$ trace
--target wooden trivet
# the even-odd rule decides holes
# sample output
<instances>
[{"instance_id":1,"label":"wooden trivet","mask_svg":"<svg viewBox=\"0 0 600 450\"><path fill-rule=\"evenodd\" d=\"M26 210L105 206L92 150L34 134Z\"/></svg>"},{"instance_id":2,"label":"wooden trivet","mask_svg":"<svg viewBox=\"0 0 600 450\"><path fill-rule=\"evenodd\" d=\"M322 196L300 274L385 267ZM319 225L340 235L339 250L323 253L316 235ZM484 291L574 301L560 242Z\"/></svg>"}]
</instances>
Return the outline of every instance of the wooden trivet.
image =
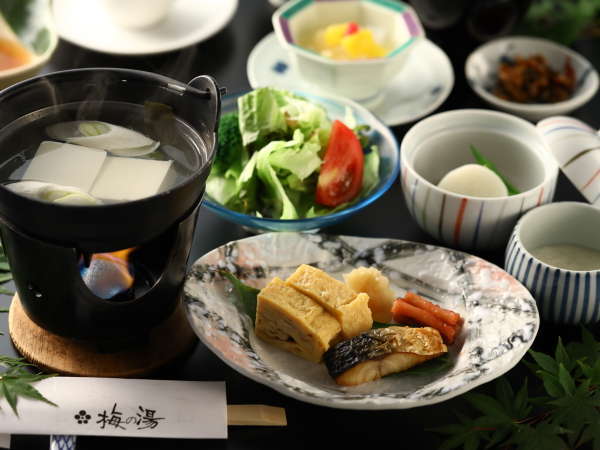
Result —
<instances>
[{"instance_id":1,"label":"wooden trivet","mask_svg":"<svg viewBox=\"0 0 600 450\"><path fill-rule=\"evenodd\" d=\"M68 375L103 377L133 377L147 374L167 364L191 349L197 338L188 322L181 302L170 317L152 330L145 341L130 348L109 353L100 351L94 342L70 339L55 334L40 327L29 318L23 308L16 293L10 307L8 321L10 335L17 350L29 361L45 371Z\"/></svg>"}]
</instances>

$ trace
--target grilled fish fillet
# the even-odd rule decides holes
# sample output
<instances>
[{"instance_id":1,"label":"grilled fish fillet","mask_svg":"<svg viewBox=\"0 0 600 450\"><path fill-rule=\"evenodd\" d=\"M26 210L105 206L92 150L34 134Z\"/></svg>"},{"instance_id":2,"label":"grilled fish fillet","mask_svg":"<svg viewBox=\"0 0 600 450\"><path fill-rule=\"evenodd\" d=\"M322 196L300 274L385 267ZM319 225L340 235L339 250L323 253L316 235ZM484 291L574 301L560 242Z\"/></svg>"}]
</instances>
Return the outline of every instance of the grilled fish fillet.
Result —
<instances>
[{"instance_id":1,"label":"grilled fish fillet","mask_svg":"<svg viewBox=\"0 0 600 450\"><path fill-rule=\"evenodd\" d=\"M352 386L375 380L392 373L403 371L447 352L447 348L437 330L429 327L417 328L393 326L385 328L374 329L348 340L343 341L332 347L324 354L324 361L329 373L335 380L338 385Z\"/></svg>"},{"instance_id":2,"label":"grilled fish fillet","mask_svg":"<svg viewBox=\"0 0 600 450\"><path fill-rule=\"evenodd\" d=\"M321 361L323 353L329 348L332 341L338 338L341 328L338 321L313 300L285 284L283 280L276 277L260 291L257 297L257 308L255 328L255 332L258 337L272 344L306 359L315 362Z\"/></svg>"},{"instance_id":3,"label":"grilled fish fillet","mask_svg":"<svg viewBox=\"0 0 600 450\"><path fill-rule=\"evenodd\" d=\"M330 313L337 318L341 325L343 337L349 339L371 328L373 321L371 311L368 306L369 296L364 293L357 294L344 283L332 277L320 269L304 264L298 267L296 271L286 279L285 283L313 299Z\"/></svg>"}]
</instances>

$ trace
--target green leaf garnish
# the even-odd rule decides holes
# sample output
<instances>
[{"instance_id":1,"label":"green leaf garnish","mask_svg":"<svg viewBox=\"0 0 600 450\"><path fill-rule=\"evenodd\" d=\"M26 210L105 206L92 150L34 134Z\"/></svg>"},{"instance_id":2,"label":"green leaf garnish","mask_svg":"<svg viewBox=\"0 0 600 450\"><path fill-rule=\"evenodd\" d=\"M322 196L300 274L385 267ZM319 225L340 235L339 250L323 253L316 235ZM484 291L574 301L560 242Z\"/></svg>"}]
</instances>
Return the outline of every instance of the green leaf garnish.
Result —
<instances>
[{"instance_id":1,"label":"green leaf garnish","mask_svg":"<svg viewBox=\"0 0 600 450\"><path fill-rule=\"evenodd\" d=\"M502 175L493 163L482 155L474 145L470 145L470 150L478 164L486 167L491 170L498 175L507 188L509 195L513 195L520 194L520 191L510 183L508 179Z\"/></svg>"},{"instance_id":2,"label":"green leaf garnish","mask_svg":"<svg viewBox=\"0 0 600 450\"><path fill-rule=\"evenodd\" d=\"M43 396L32 384L43 379L54 376L53 374L32 373L29 369L34 366L29 364L22 358L14 358L4 355L0 355L0 399L5 398L15 415L18 415L17 405L19 398L29 398L35 400L42 401L51 405L58 406ZM0 267L0 283L5 283L12 279L12 275L9 271L8 263L1 244L0 247L0 260L2 264ZM0 294L13 294L15 293L0 284ZM8 312L8 308L0 308L0 313L4 313Z\"/></svg>"},{"instance_id":3,"label":"green leaf garnish","mask_svg":"<svg viewBox=\"0 0 600 450\"><path fill-rule=\"evenodd\" d=\"M57 405L43 396L39 391L32 386L32 383L54 376L51 374L31 373L26 368L32 366L20 358L12 358L0 355L0 367L4 369L0 374L0 399L4 397L16 416L18 416L17 404L20 397L28 398L44 402L57 407Z\"/></svg>"},{"instance_id":4,"label":"green leaf garnish","mask_svg":"<svg viewBox=\"0 0 600 450\"><path fill-rule=\"evenodd\" d=\"M219 272L231 282L237 294L238 299L244 312L250 317L254 324L256 320L257 296L260 290L245 284L231 273L227 271L223 270Z\"/></svg>"}]
</instances>

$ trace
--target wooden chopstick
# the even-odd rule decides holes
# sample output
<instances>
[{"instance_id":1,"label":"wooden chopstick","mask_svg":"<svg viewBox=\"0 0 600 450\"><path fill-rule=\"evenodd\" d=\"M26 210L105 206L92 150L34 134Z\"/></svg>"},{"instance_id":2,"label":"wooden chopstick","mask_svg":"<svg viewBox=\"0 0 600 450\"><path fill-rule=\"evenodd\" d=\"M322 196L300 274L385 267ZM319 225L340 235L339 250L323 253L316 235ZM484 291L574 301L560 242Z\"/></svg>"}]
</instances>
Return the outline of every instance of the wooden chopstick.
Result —
<instances>
[{"instance_id":1,"label":"wooden chopstick","mask_svg":"<svg viewBox=\"0 0 600 450\"><path fill-rule=\"evenodd\" d=\"M284 408L276 407L265 405L227 405L227 413L228 417L227 421L229 426L287 426L287 421Z\"/></svg>"}]
</instances>

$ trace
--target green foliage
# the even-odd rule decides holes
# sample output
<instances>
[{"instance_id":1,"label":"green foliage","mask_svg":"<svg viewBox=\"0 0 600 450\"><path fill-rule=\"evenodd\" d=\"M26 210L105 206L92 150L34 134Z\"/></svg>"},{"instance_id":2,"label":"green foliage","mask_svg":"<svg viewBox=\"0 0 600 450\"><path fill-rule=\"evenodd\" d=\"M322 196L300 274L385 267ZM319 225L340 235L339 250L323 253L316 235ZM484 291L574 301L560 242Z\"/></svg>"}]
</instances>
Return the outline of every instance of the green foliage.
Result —
<instances>
[{"instance_id":1,"label":"green foliage","mask_svg":"<svg viewBox=\"0 0 600 450\"><path fill-rule=\"evenodd\" d=\"M19 397L29 398L47 403L54 406L58 406L46 398L36 389L31 384L49 377L54 376L40 373L34 374L27 370L27 367L31 365L27 363L21 358L11 358L6 356L0 355L0 366L3 370L0 373L0 399L4 397L7 401L16 416L18 416L17 405Z\"/></svg>"},{"instance_id":2,"label":"green foliage","mask_svg":"<svg viewBox=\"0 0 600 450\"><path fill-rule=\"evenodd\" d=\"M556 41L564 44L569 45L579 38L587 25L591 23L596 15L600 12L600 2L597 0L534 0L529 8L517 33L520 34L528 34L542 37Z\"/></svg>"},{"instance_id":3,"label":"green foliage","mask_svg":"<svg viewBox=\"0 0 600 450\"><path fill-rule=\"evenodd\" d=\"M237 295L237 298L243 311L250 317L254 324L256 320L257 296L260 290L245 284L228 271L223 270L220 273L230 281Z\"/></svg>"},{"instance_id":4,"label":"green foliage","mask_svg":"<svg viewBox=\"0 0 600 450\"><path fill-rule=\"evenodd\" d=\"M13 358L4 355L0 355L0 399L5 398L10 406L15 415L18 415L17 407L18 399L23 397L45 402L51 405L57 406L44 397L32 384L43 379L54 376L40 373L33 373L28 369L33 366L24 361L22 358ZM0 244L0 283L6 283L12 279L8 261ZM0 294L11 295L15 293L0 285ZM0 313L8 312L8 308L0 308Z\"/></svg>"},{"instance_id":5,"label":"green foliage","mask_svg":"<svg viewBox=\"0 0 600 450\"><path fill-rule=\"evenodd\" d=\"M529 355L531 359L522 361L542 383L535 383L539 391L536 397L530 396L526 378L516 394L505 376L497 380L494 395L473 392L465 395L465 399L475 413L470 417L457 413L458 423L435 428L438 433L448 435L440 449L445 450L460 448L471 450L486 448L521 449L525 450L546 449L556 450L581 448L586 445L595 450L600 449L600 344L589 331L582 327L581 342L574 342L564 346L560 337L553 356L530 350Z\"/></svg>"}]
</instances>

